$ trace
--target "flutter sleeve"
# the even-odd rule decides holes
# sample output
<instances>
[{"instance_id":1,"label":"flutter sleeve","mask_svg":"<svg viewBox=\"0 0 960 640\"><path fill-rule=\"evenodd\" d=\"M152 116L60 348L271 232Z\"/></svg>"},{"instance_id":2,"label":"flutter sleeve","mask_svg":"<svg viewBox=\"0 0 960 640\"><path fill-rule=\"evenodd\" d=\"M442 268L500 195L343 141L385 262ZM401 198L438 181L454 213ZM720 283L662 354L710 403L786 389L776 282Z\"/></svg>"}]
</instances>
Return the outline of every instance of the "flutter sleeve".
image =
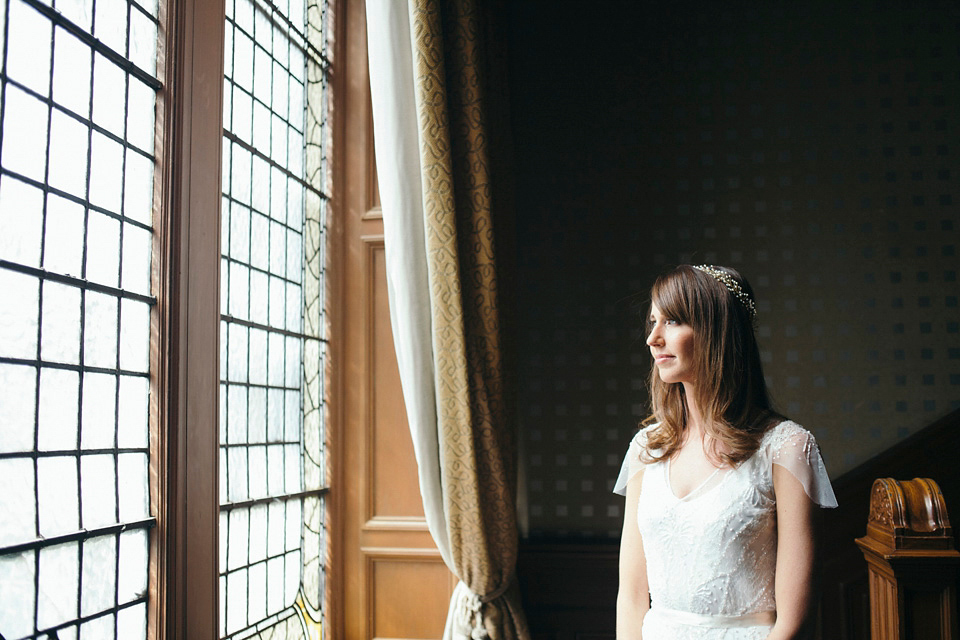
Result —
<instances>
[{"instance_id":1,"label":"flutter sleeve","mask_svg":"<svg viewBox=\"0 0 960 640\"><path fill-rule=\"evenodd\" d=\"M770 449L772 462L783 467L799 480L809 498L821 507L833 508L838 506L836 498L821 456L819 448L812 434L795 423L787 421L775 427Z\"/></svg>"},{"instance_id":2,"label":"flutter sleeve","mask_svg":"<svg viewBox=\"0 0 960 640\"><path fill-rule=\"evenodd\" d=\"M642 470L645 464L642 457L646 445L647 427L637 433L630 443L619 474L613 489L614 493L625 496L628 483L636 474Z\"/></svg>"}]
</instances>

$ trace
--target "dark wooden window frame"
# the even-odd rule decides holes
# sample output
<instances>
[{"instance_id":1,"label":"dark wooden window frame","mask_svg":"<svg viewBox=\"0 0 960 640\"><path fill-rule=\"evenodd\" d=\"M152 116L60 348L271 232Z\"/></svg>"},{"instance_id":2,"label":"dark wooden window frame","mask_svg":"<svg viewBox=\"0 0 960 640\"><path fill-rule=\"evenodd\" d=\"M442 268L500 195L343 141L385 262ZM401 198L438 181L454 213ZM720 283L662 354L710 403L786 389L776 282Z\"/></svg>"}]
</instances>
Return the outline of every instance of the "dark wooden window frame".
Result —
<instances>
[{"instance_id":1,"label":"dark wooden window frame","mask_svg":"<svg viewBox=\"0 0 960 640\"><path fill-rule=\"evenodd\" d=\"M151 498L158 523L151 541L149 639L218 638L218 426L220 171L222 118L224 6L220 3L200 0L171 0L161 11L161 36L165 43L157 74L164 82L157 108L158 150L162 179L155 181L156 230L153 273L158 302L152 325L151 441Z\"/></svg>"}]
</instances>

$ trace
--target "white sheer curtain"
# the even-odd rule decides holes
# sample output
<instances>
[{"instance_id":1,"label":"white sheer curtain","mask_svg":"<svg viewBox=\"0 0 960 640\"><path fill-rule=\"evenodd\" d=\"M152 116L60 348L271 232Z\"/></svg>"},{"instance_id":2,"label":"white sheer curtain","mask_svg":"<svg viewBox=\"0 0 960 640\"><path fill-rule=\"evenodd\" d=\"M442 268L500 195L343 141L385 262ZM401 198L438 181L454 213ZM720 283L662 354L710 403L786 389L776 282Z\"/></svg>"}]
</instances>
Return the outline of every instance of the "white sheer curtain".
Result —
<instances>
[{"instance_id":1,"label":"white sheer curtain","mask_svg":"<svg viewBox=\"0 0 960 640\"><path fill-rule=\"evenodd\" d=\"M485 35L478 5L472 0L367 0L368 47L377 165L383 214L391 320L404 397L418 466L420 487L428 526L446 564L460 579L451 599L444 640L527 640L529 636L515 577L517 551L513 446L503 399L502 356L490 182L490 152L485 104L471 87L486 82Z\"/></svg>"},{"instance_id":2,"label":"white sheer curtain","mask_svg":"<svg viewBox=\"0 0 960 640\"><path fill-rule=\"evenodd\" d=\"M429 285L420 168L419 133L414 86L414 61L411 43L409 8L406 0L367 0L367 35L377 166L391 169L378 172L381 205L384 212L385 250L391 320L404 397L419 470L419 482L429 529L447 566L453 567L443 507L435 387Z\"/></svg>"}]
</instances>

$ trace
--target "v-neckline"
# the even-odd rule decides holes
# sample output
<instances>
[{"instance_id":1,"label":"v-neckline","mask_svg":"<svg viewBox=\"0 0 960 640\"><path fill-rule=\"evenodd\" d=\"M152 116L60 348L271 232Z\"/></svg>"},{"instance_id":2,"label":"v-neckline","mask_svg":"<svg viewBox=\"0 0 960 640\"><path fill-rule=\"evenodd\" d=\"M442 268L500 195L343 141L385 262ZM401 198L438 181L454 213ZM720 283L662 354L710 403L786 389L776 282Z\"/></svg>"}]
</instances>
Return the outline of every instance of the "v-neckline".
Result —
<instances>
[{"instance_id":1,"label":"v-neckline","mask_svg":"<svg viewBox=\"0 0 960 640\"><path fill-rule=\"evenodd\" d=\"M694 488L682 497L677 496L673 488L670 476L670 466L673 458L668 458L665 463L664 468L664 476L666 487L669 493L675 500L683 502L696 498L703 488L719 474L722 468L718 467ZM719 485L719 482L710 489L712 489ZM727 475L725 472L724 477Z\"/></svg>"}]
</instances>

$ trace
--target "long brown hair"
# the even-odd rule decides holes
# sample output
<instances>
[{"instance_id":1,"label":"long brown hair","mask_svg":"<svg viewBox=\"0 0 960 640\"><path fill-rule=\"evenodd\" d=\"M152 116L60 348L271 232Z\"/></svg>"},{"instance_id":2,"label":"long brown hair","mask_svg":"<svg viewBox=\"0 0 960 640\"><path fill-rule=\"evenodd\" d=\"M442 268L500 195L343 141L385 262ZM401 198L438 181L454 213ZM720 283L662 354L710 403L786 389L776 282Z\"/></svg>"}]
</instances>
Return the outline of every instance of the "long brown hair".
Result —
<instances>
[{"instance_id":1,"label":"long brown hair","mask_svg":"<svg viewBox=\"0 0 960 640\"><path fill-rule=\"evenodd\" d=\"M757 450L762 435L778 416L772 409L766 387L750 309L716 277L689 265L682 265L658 277L651 290L651 300L664 316L692 326L694 334L694 371L696 402L704 421L704 428L713 448L709 453L720 462L733 466L749 458ZM652 413L643 424L660 423L647 437L647 454L652 458L670 458L683 444L688 413L684 387L681 383L666 383L661 380L656 367L652 367L649 384ZM756 300L749 284L736 270L724 267L711 267L734 279L750 300Z\"/></svg>"}]
</instances>

